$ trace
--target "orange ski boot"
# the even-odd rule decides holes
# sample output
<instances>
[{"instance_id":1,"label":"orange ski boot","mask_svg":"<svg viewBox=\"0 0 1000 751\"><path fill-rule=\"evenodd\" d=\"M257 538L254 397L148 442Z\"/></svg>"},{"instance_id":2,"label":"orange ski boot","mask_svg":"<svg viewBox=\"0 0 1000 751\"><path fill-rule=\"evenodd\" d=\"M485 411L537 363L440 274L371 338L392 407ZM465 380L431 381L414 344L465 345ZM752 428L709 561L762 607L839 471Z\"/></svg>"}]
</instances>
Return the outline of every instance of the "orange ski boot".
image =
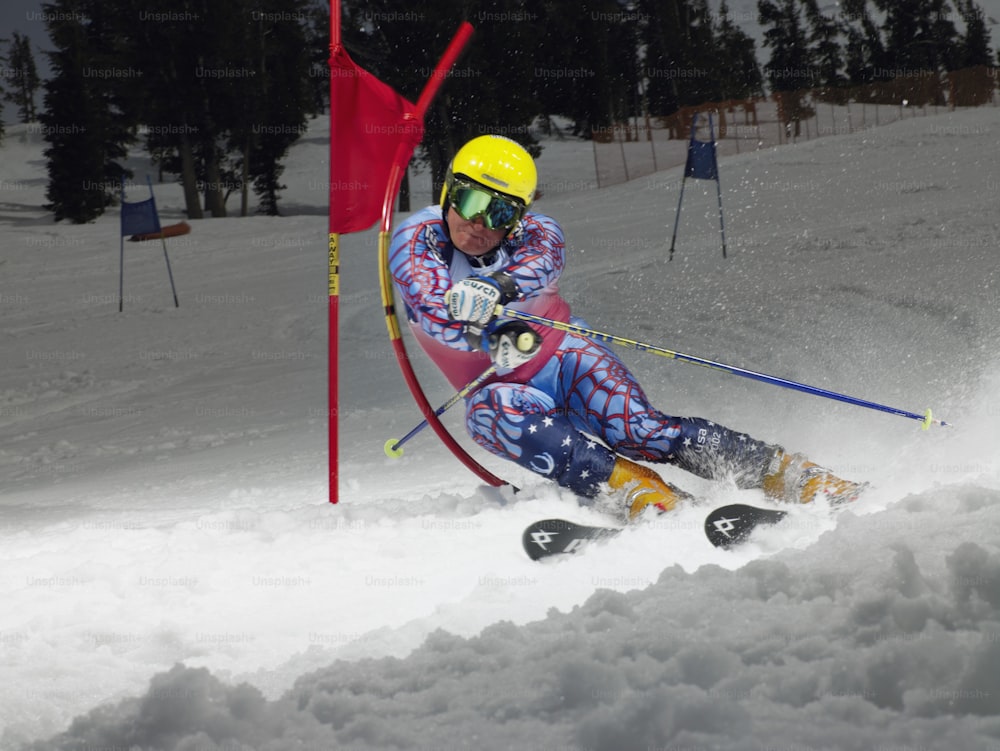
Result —
<instances>
[{"instance_id":1,"label":"orange ski boot","mask_svg":"<svg viewBox=\"0 0 1000 751\"><path fill-rule=\"evenodd\" d=\"M770 466L763 479L763 487L766 497L776 500L797 503L810 503L817 499L825 499L832 505L839 505L854 501L867 486L867 483L857 483L841 479L829 470L810 461L803 454L788 454L779 448L775 453Z\"/></svg>"},{"instance_id":2,"label":"orange ski boot","mask_svg":"<svg viewBox=\"0 0 1000 751\"><path fill-rule=\"evenodd\" d=\"M625 502L629 509L629 520L635 519L648 507L652 506L662 513L672 510L680 501L691 500L693 496L667 483L654 470L618 456L608 482L612 489L625 491Z\"/></svg>"}]
</instances>

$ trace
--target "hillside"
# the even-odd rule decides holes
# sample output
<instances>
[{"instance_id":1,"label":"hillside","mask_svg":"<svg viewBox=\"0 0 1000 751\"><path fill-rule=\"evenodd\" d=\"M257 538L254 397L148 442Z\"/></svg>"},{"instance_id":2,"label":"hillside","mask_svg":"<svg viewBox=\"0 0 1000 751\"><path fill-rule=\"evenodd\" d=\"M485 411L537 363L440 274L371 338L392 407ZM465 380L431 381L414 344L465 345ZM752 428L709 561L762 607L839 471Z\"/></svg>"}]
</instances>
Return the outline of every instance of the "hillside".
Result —
<instances>
[{"instance_id":1,"label":"hillside","mask_svg":"<svg viewBox=\"0 0 1000 751\"><path fill-rule=\"evenodd\" d=\"M390 351L381 316L373 232L344 238L343 264L341 505L325 504L326 274L326 122L318 119L289 157L284 217L206 220L169 245L181 305L174 309L158 244L127 245L125 312L117 312L118 212L87 226L54 225L44 211L44 166L38 133L12 126L0 154L0 315L4 323L0 364L0 640L6 679L0 687L0 747L181 749L590 748L1000 749L1000 550L998 224L1000 109L984 107L724 159L720 165L731 257L719 253L714 186L688 185L676 259L665 260L681 176L675 169L602 191L581 188L593 167L587 142L548 141L538 168L551 187L537 207L563 223L571 250L562 288L576 311L599 329L915 411L929 407L956 427L923 432L915 422L636 353L622 354L666 412L704 416L796 450L875 487L862 503L835 518L807 508L735 553L712 549L697 531L705 507L684 509L565 562L536 566L520 551L520 529L545 515L599 521L567 494L489 458L486 465L524 488L518 495L483 488L428 433L411 442L402 460L387 460L381 446L419 421ZM714 505L756 496L668 471L668 478ZM165 221L181 218L178 186L154 186ZM450 396L446 382L419 362L432 403ZM149 163L136 159L136 180L143 184Z\"/></svg>"}]
</instances>

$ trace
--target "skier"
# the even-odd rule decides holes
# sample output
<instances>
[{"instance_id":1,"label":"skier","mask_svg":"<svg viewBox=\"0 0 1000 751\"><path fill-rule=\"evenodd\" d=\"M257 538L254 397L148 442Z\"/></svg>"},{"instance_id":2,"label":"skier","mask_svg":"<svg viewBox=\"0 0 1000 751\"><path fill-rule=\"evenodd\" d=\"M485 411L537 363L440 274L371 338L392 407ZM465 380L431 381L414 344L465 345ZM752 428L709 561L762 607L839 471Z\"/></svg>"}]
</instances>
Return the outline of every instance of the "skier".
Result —
<instances>
[{"instance_id":1,"label":"skier","mask_svg":"<svg viewBox=\"0 0 1000 751\"><path fill-rule=\"evenodd\" d=\"M466 399L466 428L475 442L487 450L554 481L585 498L593 498L608 487L620 495L632 519L650 506L666 512L690 496L639 462L672 464L706 479L733 478L739 488L762 488L769 498L805 504L825 495L833 504L855 499L862 486L840 478L803 457L699 417L671 417L652 407L636 379L613 352L591 339L494 315L497 304L586 327L558 292L558 281L565 264L564 233L553 218L528 210L536 193L537 173L531 156L515 141L494 134L473 138L458 151L448 169L439 204L418 211L401 224L391 239L389 266L416 340L457 390L495 363L498 373Z\"/></svg>"}]
</instances>

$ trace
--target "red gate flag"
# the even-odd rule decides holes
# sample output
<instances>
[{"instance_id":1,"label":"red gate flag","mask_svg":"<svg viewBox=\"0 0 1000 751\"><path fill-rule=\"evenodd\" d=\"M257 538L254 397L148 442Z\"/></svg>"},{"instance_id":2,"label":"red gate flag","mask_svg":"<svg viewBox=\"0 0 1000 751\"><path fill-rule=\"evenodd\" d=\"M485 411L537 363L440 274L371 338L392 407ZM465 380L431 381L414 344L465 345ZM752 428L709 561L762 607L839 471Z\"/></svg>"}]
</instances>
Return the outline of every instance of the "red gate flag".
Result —
<instances>
[{"instance_id":1,"label":"red gate flag","mask_svg":"<svg viewBox=\"0 0 1000 751\"><path fill-rule=\"evenodd\" d=\"M415 107L391 88L354 63L343 46L336 45L332 51L331 66L331 145L330 184L330 232L346 233L367 230L381 217L383 199L397 148L401 142L410 142L407 153L411 153L421 141L423 133L422 119L413 117Z\"/></svg>"},{"instance_id":2,"label":"red gate flag","mask_svg":"<svg viewBox=\"0 0 1000 751\"><path fill-rule=\"evenodd\" d=\"M370 228L383 215L383 205L396 162L398 147L405 145L406 160L422 139L423 129L422 118L414 115L414 106L388 86L355 64L341 43L340 0L331 0L330 71L330 121L328 295L328 411L329 501L336 504L339 499L339 315L340 264L339 235Z\"/></svg>"},{"instance_id":3,"label":"red gate flag","mask_svg":"<svg viewBox=\"0 0 1000 751\"><path fill-rule=\"evenodd\" d=\"M455 441L432 413L408 360L396 320L386 262L393 201L408 163L424 132L423 118L431 101L472 33L471 24L463 23L439 62L415 106L352 61L341 43L339 0L331 0L331 83L328 288L329 292L328 406L329 460L329 501L336 504L339 499L339 429L339 234L366 230L381 217L379 240L380 278L386 318L394 350L407 382L431 426L459 458L479 469L479 475L496 486L503 483L473 461Z\"/></svg>"}]
</instances>

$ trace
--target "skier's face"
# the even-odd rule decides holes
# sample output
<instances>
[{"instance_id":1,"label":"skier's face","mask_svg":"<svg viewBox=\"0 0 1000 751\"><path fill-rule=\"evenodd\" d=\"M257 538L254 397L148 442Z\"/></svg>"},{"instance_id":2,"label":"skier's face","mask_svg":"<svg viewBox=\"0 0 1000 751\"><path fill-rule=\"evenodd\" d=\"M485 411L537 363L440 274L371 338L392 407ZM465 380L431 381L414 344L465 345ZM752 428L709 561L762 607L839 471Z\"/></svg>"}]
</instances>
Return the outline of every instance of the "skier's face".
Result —
<instances>
[{"instance_id":1,"label":"skier's face","mask_svg":"<svg viewBox=\"0 0 1000 751\"><path fill-rule=\"evenodd\" d=\"M481 217L470 220L463 219L453 207L449 207L447 218L449 230L453 244L462 252L472 256L482 256L496 248L507 234L508 230L502 228L493 230L489 229L485 226Z\"/></svg>"}]
</instances>

